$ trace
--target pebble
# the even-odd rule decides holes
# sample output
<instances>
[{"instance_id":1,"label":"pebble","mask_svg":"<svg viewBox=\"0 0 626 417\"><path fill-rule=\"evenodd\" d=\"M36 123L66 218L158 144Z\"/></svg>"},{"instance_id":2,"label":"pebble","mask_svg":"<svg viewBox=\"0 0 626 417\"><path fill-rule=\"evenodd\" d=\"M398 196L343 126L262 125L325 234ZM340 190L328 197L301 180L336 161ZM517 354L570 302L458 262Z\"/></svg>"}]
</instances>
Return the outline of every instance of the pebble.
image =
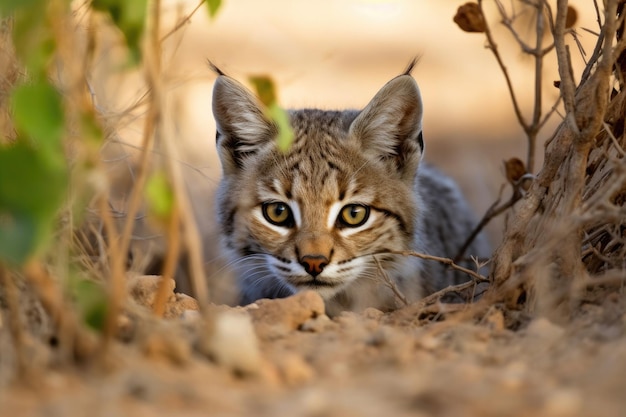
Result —
<instances>
[{"instance_id":1,"label":"pebble","mask_svg":"<svg viewBox=\"0 0 626 417\"><path fill-rule=\"evenodd\" d=\"M164 358L177 365L185 365L190 361L192 349L190 343L181 335L171 334L171 332L159 331L152 334L147 335L142 342L142 348L145 355L153 359Z\"/></svg>"},{"instance_id":2,"label":"pebble","mask_svg":"<svg viewBox=\"0 0 626 417\"><path fill-rule=\"evenodd\" d=\"M545 414L555 417L565 417L575 415L578 413L582 405L582 397L580 392L574 389L558 389L548 395L544 408Z\"/></svg>"},{"instance_id":3,"label":"pebble","mask_svg":"<svg viewBox=\"0 0 626 417\"><path fill-rule=\"evenodd\" d=\"M525 330L526 334L530 337L536 337L540 339L545 339L555 341L560 338L565 334L565 330L562 327L555 324L546 318L540 317L530 322Z\"/></svg>"},{"instance_id":4,"label":"pebble","mask_svg":"<svg viewBox=\"0 0 626 417\"><path fill-rule=\"evenodd\" d=\"M247 310L251 317L258 335L262 339L273 339L285 336L290 332L298 329L310 319L324 315L324 301L317 292L311 291L304 291L283 299L265 300L267 299L257 301L258 308Z\"/></svg>"},{"instance_id":5,"label":"pebble","mask_svg":"<svg viewBox=\"0 0 626 417\"><path fill-rule=\"evenodd\" d=\"M159 287L163 278L157 275L142 275L129 278L128 283L129 293L133 300L146 308L153 309L155 298ZM174 279L166 279L166 286L167 297L166 301L164 315L165 318L179 318L185 311L192 310L199 310L199 305L195 299L185 294L179 293L174 293L175 283Z\"/></svg>"},{"instance_id":6,"label":"pebble","mask_svg":"<svg viewBox=\"0 0 626 417\"><path fill-rule=\"evenodd\" d=\"M210 356L218 363L237 372L244 374L259 374L262 364L262 359L256 334L251 320L248 314L244 312L224 311L217 314L209 332L204 337L201 342L201 350Z\"/></svg>"},{"instance_id":7,"label":"pebble","mask_svg":"<svg viewBox=\"0 0 626 417\"><path fill-rule=\"evenodd\" d=\"M315 371L300 355L293 353L288 353L281 358L278 364L279 369L283 380L286 384L291 386L300 385L309 381L315 377Z\"/></svg>"},{"instance_id":8,"label":"pebble","mask_svg":"<svg viewBox=\"0 0 626 417\"><path fill-rule=\"evenodd\" d=\"M320 333L331 328L334 324L327 315L323 314L314 318L309 319L300 326L300 330L302 331L316 333Z\"/></svg>"}]
</instances>

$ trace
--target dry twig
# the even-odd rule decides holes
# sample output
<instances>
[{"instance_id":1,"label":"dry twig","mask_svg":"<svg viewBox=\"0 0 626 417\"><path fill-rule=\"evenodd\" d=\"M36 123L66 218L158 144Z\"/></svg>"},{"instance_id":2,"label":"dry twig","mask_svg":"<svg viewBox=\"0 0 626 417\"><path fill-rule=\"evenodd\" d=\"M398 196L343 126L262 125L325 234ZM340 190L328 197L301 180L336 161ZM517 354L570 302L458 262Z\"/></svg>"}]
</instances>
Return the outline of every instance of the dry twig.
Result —
<instances>
[{"instance_id":1,"label":"dry twig","mask_svg":"<svg viewBox=\"0 0 626 417\"><path fill-rule=\"evenodd\" d=\"M389 251L388 253L400 255L405 256L411 256L423 259L428 260L439 262L448 266L458 271L462 272L466 274L476 283L489 282L489 279L476 272L456 264L453 260L449 258L445 258L432 255L425 254L412 251Z\"/></svg>"},{"instance_id":2,"label":"dry twig","mask_svg":"<svg viewBox=\"0 0 626 417\"><path fill-rule=\"evenodd\" d=\"M377 258L373 254L373 258L377 266L379 273L382 278L384 283L390 288L399 301L400 300L404 306L408 305L408 302L406 298L398 288L397 286L391 279L385 271Z\"/></svg>"},{"instance_id":3,"label":"dry twig","mask_svg":"<svg viewBox=\"0 0 626 417\"><path fill-rule=\"evenodd\" d=\"M534 60L534 100L531 121L527 121L522 112L508 71L494 38L489 25L486 21L484 31L488 47L493 54L504 76L515 114L519 124L524 131L527 139L527 153L525 167L527 173L532 174L534 170L537 139L540 131L557 109L561 99L557 99L550 109L544 114L542 107L543 70L544 57L555 48L556 42L543 46L544 33L547 25L554 31L551 19L546 22L544 9L551 18L552 13L548 4L543 0L527 3L535 8L535 43L533 47L526 43L513 26L515 16L509 16L505 8L500 1L495 1L502 23L512 35L524 53L532 56ZM454 258L458 262L476 237L492 219L507 211L522 197L518 184L514 184L511 198L500 206L500 197L490 206ZM482 15L485 16L482 0L477 0Z\"/></svg>"},{"instance_id":4,"label":"dry twig","mask_svg":"<svg viewBox=\"0 0 626 417\"><path fill-rule=\"evenodd\" d=\"M65 301L63 296L58 287L57 282L46 270L46 269L39 261L32 261L24 266L24 273L27 281L35 292L43 307L57 326L59 330L59 339L65 343L60 343L61 347L69 348L66 355L75 357L82 360L92 356L96 349L96 341L79 322L74 312Z\"/></svg>"},{"instance_id":5,"label":"dry twig","mask_svg":"<svg viewBox=\"0 0 626 417\"><path fill-rule=\"evenodd\" d=\"M163 316L168 295L170 294L170 289L168 285L169 280L174 278L174 274L179 257L180 247L180 211L178 205L175 203L169 218L168 231L167 235L168 247L161 277L155 298L153 308L154 313L159 317Z\"/></svg>"}]
</instances>

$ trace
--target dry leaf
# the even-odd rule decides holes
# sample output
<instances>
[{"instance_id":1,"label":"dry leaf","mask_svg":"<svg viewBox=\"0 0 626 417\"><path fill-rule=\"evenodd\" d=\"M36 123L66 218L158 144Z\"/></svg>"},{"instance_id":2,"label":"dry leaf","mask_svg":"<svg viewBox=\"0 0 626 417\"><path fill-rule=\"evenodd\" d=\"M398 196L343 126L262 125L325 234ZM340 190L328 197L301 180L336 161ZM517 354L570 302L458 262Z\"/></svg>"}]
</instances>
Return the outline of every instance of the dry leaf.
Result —
<instances>
[{"instance_id":1,"label":"dry leaf","mask_svg":"<svg viewBox=\"0 0 626 417\"><path fill-rule=\"evenodd\" d=\"M568 29L573 27L576 23L578 18L578 14L576 10L576 9L571 6L568 5L567 10L565 27Z\"/></svg>"},{"instance_id":2,"label":"dry leaf","mask_svg":"<svg viewBox=\"0 0 626 417\"><path fill-rule=\"evenodd\" d=\"M463 31L475 33L480 33L485 32L486 28L485 20L481 10L477 3L466 3L458 8L457 12L453 19L454 21Z\"/></svg>"},{"instance_id":3,"label":"dry leaf","mask_svg":"<svg viewBox=\"0 0 626 417\"><path fill-rule=\"evenodd\" d=\"M505 169L506 177L509 182L514 185L521 179L524 174L526 174L526 169L524 163L518 158L511 158L505 162Z\"/></svg>"}]
</instances>

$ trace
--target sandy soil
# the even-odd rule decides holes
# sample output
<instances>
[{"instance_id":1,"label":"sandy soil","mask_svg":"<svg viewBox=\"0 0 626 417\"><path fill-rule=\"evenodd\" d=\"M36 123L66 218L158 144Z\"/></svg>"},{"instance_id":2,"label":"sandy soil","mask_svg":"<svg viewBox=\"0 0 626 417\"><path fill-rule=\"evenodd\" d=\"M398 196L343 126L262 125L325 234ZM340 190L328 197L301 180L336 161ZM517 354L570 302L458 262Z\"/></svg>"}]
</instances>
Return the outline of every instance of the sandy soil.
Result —
<instances>
[{"instance_id":1,"label":"sandy soil","mask_svg":"<svg viewBox=\"0 0 626 417\"><path fill-rule=\"evenodd\" d=\"M626 360L625 314L626 298L620 289L590 292L568 323L559 325L541 317L532 319L497 305L487 308L480 306L440 305L436 314L416 304L387 314L371 309L360 314L346 313L331 319L323 313L323 302L314 292L302 293L284 300L264 300L246 308L212 307L203 321L189 298L171 295L169 309L171 319L155 320L137 304L148 306L156 277L141 277L138 284L148 289L132 292L135 302L124 317L120 343L115 344L103 366L68 365L39 326L34 325L22 353L30 366L25 378L9 385L5 379L0 392L0 414L4 416L163 416L167 415L346 416L410 415L415 416L622 416L626 405L623 391ZM1 311L2 375L6 377L15 354L8 343L6 311Z\"/></svg>"}]
</instances>

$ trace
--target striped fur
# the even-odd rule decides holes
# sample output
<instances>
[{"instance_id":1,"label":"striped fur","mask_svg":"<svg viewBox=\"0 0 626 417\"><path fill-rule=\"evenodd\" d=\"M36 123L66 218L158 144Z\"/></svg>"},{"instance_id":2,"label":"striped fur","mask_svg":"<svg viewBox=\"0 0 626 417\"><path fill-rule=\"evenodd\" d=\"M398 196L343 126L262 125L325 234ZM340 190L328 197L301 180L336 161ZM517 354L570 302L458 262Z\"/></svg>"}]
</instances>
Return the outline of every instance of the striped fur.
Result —
<instances>
[{"instance_id":1,"label":"striped fur","mask_svg":"<svg viewBox=\"0 0 626 417\"><path fill-rule=\"evenodd\" d=\"M275 146L276 126L266 119L263 106L248 90L230 77L219 75L214 88L213 110L217 125L217 146L223 170L217 201L223 246L239 279L243 304L262 298L284 297L304 289L314 289L325 299L329 313L373 307L388 311L397 307L393 294L382 282L380 268L392 280L409 300L417 300L429 292L468 279L439 264L388 253L400 250L412 250L447 257L453 256L473 225L473 218L456 185L449 179L421 161L423 151L422 130L422 105L419 88L408 72L395 78L385 85L362 111L325 111L313 109L290 111L290 121L295 133L294 143L286 153L281 153ZM482 235L467 253L484 257L490 253ZM366 213L363 224L351 225L344 220ZM280 213L286 220L275 223Z\"/></svg>"}]
</instances>

